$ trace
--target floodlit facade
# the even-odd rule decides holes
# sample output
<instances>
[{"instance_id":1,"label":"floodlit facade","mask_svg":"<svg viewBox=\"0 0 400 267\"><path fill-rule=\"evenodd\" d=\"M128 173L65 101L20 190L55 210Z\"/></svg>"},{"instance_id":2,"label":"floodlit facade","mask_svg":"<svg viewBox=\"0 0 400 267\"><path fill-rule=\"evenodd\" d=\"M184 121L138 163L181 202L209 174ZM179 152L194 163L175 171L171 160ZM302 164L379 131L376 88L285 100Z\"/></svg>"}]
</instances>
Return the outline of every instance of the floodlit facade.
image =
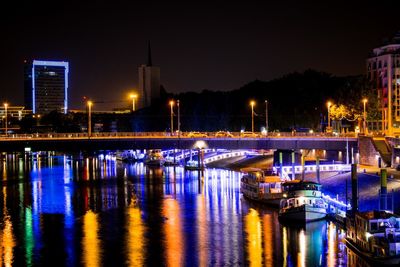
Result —
<instances>
[{"instance_id":1,"label":"floodlit facade","mask_svg":"<svg viewBox=\"0 0 400 267\"><path fill-rule=\"evenodd\" d=\"M68 92L69 70L69 63L62 61L48 61L34 60L31 62L25 64L24 76L24 81L25 105L27 109L32 110L32 114L46 114L52 111L56 111L67 114L68 108Z\"/></svg>"},{"instance_id":2,"label":"floodlit facade","mask_svg":"<svg viewBox=\"0 0 400 267\"><path fill-rule=\"evenodd\" d=\"M396 135L400 134L400 31L393 39L391 42L386 45L373 49L372 53L367 60L367 77L373 89L377 94L378 100L380 104L382 118L378 129L387 135Z\"/></svg>"}]
</instances>

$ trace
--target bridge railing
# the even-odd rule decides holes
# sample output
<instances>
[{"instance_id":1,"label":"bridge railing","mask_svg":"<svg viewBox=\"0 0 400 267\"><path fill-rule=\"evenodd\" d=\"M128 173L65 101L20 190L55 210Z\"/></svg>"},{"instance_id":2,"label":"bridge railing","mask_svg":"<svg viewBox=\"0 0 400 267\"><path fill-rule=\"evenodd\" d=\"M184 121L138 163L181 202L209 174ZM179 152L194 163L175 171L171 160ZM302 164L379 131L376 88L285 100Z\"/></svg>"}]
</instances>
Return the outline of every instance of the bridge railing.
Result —
<instances>
[{"instance_id":1,"label":"bridge railing","mask_svg":"<svg viewBox=\"0 0 400 267\"><path fill-rule=\"evenodd\" d=\"M232 137L220 136L222 137L216 137L216 132L206 132L207 137L192 137L195 138L199 138L203 139L214 138L222 139L239 138L247 139L256 138L299 138L297 137L306 138L341 138L346 137L353 138L357 137L353 133L349 133L337 135L322 133L301 133L279 132L272 132L267 134L255 133L255 137L242 137L241 132L231 132ZM190 138L189 132L180 132L182 134L165 132L95 132L91 134L90 138L127 138L131 137L146 138ZM88 138L88 133L34 133L32 134L15 134L1 135L0 140L7 139L34 139L63 138L61 139L70 138Z\"/></svg>"}]
</instances>

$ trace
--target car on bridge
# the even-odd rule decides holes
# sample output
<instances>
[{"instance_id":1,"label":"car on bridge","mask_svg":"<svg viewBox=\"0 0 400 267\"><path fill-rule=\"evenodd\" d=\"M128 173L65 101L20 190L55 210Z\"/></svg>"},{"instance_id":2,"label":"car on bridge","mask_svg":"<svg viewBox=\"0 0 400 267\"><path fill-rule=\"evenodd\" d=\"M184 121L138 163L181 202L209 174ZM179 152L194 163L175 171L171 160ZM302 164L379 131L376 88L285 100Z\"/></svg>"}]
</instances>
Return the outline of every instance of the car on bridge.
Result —
<instances>
[{"instance_id":1,"label":"car on bridge","mask_svg":"<svg viewBox=\"0 0 400 267\"><path fill-rule=\"evenodd\" d=\"M241 132L240 137L249 138L256 138L260 136L257 134L257 133L245 131L246 132Z\"/></svg>"},{"instance_id":2,"label":"car on bridge","mask_svg":"<svg viewBox=\"0 0 400 267\"><path fill-rule=\"evenodd\" d=\"M186 136L189 138L199 138L208 137L207 134L199 132L193 131L195 132L191 132Z\"/></svg>"},{"instance_id":3,"label":"car on bridge","mask_svg":"<svg viewBox=\"0 0 400 267\"><path fill-rule=\"evenodd\" d=\"M233 137L233 133L232 135L229 131L218 131L215 135L215 137Z\"/></svg>"}]
</instances>

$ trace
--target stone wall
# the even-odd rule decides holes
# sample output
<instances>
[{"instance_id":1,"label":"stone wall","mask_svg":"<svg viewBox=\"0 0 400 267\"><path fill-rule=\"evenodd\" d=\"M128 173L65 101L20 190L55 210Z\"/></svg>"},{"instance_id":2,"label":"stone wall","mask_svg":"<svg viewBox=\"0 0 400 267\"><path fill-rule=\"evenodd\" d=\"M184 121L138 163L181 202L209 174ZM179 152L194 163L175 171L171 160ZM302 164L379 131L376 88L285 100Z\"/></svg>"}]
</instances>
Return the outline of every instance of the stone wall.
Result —
<instances>
[{"instance_id":1,"label":"stone wall","mask_svg":"<svg viewBox=\"0 0 400 267\"><path fill-rule=\"evenodd\" d=\"M375 148L371 137L361 136L359 136L359 163L365 165L373 166L377 166L378 167L380 159L380 156L378 152Z\"/></svg>"}]
</instances>

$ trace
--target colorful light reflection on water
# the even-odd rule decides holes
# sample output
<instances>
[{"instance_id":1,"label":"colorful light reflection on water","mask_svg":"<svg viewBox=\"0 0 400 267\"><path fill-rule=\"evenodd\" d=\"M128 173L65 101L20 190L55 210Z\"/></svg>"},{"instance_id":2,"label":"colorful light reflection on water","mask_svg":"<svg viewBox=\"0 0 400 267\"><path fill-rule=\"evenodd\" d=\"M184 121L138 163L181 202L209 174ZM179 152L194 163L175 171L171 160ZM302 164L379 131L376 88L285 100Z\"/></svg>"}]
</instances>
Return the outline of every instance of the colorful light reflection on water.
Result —
<instances>
[{"instance_id":1,"label":"colorful light reflection on water","mask_svg":"<svg viewBox=\"0 0 400 267\"><path fill-rule=\"evenodd\" d=\"M277 218L277 210L257 206L243 199L240 193L240 173L226 170L209 169L202 173L195 171L186 173L181 167L148 168L141 163L133 164L123 164L101 157L75 158L69 155L27 158L9 154L1 166L3 186L1 191L0 263L5 266L18 265L32 266L37 265L97 266L101 264L117 266L165 265L172 266L248 265L253 266L345 266L347 262L347 253L342 241L344 234L334 223L324 221L308 224L306 228L280 225Z\"/></svg>"}]
</instances>

